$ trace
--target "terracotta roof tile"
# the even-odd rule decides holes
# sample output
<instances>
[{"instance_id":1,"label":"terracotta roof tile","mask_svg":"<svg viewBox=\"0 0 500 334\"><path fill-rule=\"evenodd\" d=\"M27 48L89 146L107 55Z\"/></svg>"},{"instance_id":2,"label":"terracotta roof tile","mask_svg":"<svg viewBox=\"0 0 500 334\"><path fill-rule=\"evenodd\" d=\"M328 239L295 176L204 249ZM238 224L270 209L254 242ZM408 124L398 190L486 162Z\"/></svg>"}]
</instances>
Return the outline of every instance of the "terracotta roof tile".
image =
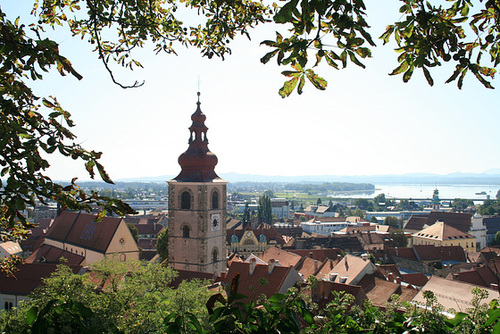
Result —
<instances>
[{"instance_id":1,"label":"terracotta roof tile","mask_svg":"<svg viewBox=\"0 0 500 334\"><path fill-rule=\"evenodd\" d=\"M414 286L422 287L423 286L427 283L428 279L429 278L422 273L407 273L405 274L401 274L402 280L404 282L410 284Z\"/></svg>"},{"instance_id":2,"label":"terracotta roof tile","mask_svg":"<svg viewBox=\"0 0 500 334\"><path fill-rule=\"evenodd\" d=\"M48 277L56 270L57 266L56 264L42 263L25 263L17 267L18 271L14 272L14 277L7 277L4 273L0 273L0 293L25 296L29 295L34 289L42 283L42 278ZM78 273L83 268L80 266L68 265L74 273Z\"/></svg>"},{"instance_id":3,"label":"terracotta roof tile","mask_svg":"<svg viewBox=\"0 0 500 334\"><path fill-rule=\"evenodd\" d=\"M368 298L375 306L384 307L386 303L390 301L392 294L401 294L401 288L399 284L380 279L381 278L375 278L375 287L368 292L366 294Z\"/></svg>"},{"instance_id":4,"label":"terracotta roof tile","mask_svg":"<svg viewBox=\"0 0 500 334\"><path fill-rule=\"evenodd\" d=\"M296 271L291 267L275 266L271 273L268 272L269 266L256 264L253 273L250 273L251 263L233 262L229 268L228 274L224 280L225 285L230 284L235 274L240 273L238 293L242 294L251 299L260 295L263 294L268 298L274 294L279 292L284 293L300 279ZM268 283L263 285L258 283L261 278L265 279ZM290 286L286 286L284 282L293 282Z\"/></svg>"},{"instance_id":5,"label":"terracotta roof tile","mask_svg":"<svg viewBox=\"0 0 500 334\"><path fill-rule=\"evenodd\" d=\"M69 252L55 247L47 244L43 244L36 250L26 259L26 263L60 263L74 265L80 265L85 260L84 256ZM62 258L66 259L63 262Z\"/></svg>"},{"instance_id":6,"label":"terracotta roof tile","mask_svg":"<svg viewBox=\"0 0 500 334\"><path fill-rule=\"evenodd\" d=\"M48 232L46 237L55 240L72 244L89 249L104 253L108 247L122 219L111 217L105 217L99 222L95 222L96 216L91 214L64 211L55 220Z\"/></svg>"},{"instance_id":7,"label":"terracotta roof tile","mask_svg":"<svg viewBox=\"0 0 500 334\"><path fill-rule=\"evenodd\" d=\"M341 253L340 249L336 248L323 248L319 249L293 249L289 250L289 252L302 256L306 256L322 262L326 260L327 258L332 259L337 259Z\"/></svg>"},{"instance_id":8,"label":"terracotta roof tile","mask_svg":"<svg viewBox=\"0 0 500 334\"><path fill-rule=\"evenodd\" d=\"M271 260L279 261L280 266L288 266L295 267L301 260L302 256L274 247L270 247L259 257L267 263Z\"/></svg>"}]
</instances>

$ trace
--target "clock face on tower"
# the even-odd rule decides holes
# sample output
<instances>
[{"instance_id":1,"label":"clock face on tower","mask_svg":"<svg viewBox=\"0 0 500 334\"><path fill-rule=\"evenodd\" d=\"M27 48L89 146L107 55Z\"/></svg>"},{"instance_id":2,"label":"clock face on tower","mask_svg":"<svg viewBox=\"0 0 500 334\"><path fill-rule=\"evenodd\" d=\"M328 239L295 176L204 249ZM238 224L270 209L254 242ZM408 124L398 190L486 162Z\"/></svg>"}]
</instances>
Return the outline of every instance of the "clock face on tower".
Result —
<instances>
[{"instance_id":1,"label":"clock face on tower","mask_svg":"<svg viewBox=\"0 0 500 334\"><path fill-rule=\"evenodd\" d=\"M214 231L218 231L220 227L220 214L211 214L210 216L211 226L211 230Z\"/></svg>"}]
</instances>

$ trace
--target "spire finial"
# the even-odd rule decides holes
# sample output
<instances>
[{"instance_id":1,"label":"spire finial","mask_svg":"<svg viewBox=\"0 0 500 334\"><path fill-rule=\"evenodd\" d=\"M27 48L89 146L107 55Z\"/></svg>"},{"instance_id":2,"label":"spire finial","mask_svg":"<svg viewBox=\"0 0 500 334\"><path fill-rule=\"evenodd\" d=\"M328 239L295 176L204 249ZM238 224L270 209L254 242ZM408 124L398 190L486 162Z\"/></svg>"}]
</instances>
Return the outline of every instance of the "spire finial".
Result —
<instances>
[{"instance_id":1,"label":"spire finial","mask_svg":"<svg viewBox=\"0 0 500 334\"><path fill-rule=\"evenodd\" d=\"M200 95L201 95L199 91L197 93L198 99L197 104L200 104Z\"/></svg>"}]
</instances>

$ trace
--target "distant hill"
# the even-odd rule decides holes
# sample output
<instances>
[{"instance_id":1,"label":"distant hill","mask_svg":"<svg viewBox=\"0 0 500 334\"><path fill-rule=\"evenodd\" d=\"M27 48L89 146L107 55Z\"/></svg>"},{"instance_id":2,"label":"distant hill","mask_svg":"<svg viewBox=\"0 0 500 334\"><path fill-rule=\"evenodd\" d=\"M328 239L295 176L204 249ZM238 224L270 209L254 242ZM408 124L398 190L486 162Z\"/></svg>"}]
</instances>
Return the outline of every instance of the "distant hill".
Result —
<instances>
[{"instance_id":1,"label":"distant hill","mask_svg":"<svg viewBox=\"0 0 500 334\"><path fill-rule=\"evenodd\" d=\"M466 184L489 185L500 185L500 169L492 169L481 173L459 173L459 172L441 175L439 174L432 174L418 173L395 175L313 175L291 176L278 176L247 174L231 173L219 173L220 177L230 182L281 182L286 183L305 182L312 183L335 182L367 183L380 184ZM116 181L121 182L149 182L154 183L165 182L176 176L170 175L164 175L153 177L143 177L120 179Z\"/></svg>"}]
</instances>

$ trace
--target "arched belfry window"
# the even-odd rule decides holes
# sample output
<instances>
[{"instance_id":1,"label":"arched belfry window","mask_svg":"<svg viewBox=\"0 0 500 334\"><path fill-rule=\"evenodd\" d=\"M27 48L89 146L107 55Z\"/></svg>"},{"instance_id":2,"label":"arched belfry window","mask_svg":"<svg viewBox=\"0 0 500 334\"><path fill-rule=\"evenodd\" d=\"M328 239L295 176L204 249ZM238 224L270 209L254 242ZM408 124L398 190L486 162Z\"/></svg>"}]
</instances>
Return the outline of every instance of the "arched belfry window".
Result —
<instances>
[{"instance_id":1,"label":"arched belfry window","mask_svg":"<svg viewBox=\"0 0 500 334\"><path fill-rule=\"evenodd\" d=\"M212 253L212 261L213 263L217 263L218 261L218 252L217 248L214 248L213 252Z\"/></svg>"},{"instance_id":2,"label":"arched belfry window","mask_svg":"<svg viewBox=\"0 0 500 334\"><path fill-rule=\"evenodd\" d=\"M212 209L219 209L219 195L217 191L213 191L212 196Z\"/></svg>"},{"instance_id":3,"label":"arched belfry window","mask_svg":"<svg viewBox=\"0 0 500 334\"><path fill-rule=\"evenodd\" d=\"M181 193L181 209L183 209L187 210L191 209L191 195L188 190Z\"/></svg>"},{"instance_id":4,"label":"arched belfry window","mask_svg":"<svg viewBox=\"0 0 500 334\"><path fill-rule=\"evenodd\" d=\"M189 226L185 225L182 229L182 232L183 238L189 238L190 236L190 230Z\"/></svg>"}]
</instances>

